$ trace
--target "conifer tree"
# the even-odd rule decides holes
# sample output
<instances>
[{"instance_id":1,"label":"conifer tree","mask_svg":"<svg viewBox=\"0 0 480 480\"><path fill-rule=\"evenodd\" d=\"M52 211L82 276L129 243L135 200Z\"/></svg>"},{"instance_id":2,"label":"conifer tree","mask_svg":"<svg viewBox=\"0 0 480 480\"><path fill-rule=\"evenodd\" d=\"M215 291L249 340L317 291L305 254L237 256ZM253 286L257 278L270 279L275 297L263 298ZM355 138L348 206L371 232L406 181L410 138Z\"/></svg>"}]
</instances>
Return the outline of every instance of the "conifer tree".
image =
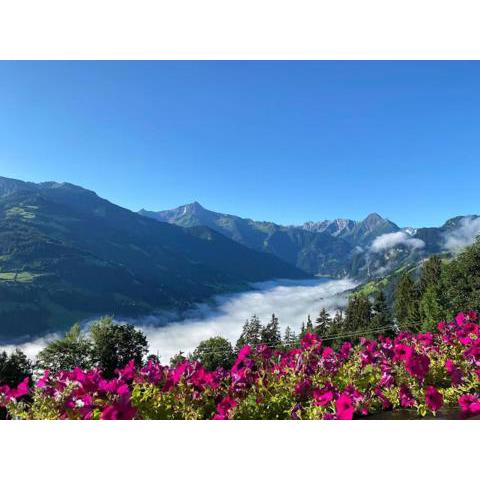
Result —
<instances>
[{"instance_id":1,"label":"conifer tree","mask_svg":"<svg viewBox=\"0 0 480 480\"><path fill-rule=\"evenodd\" d=\"M314 330L312 321L310 315L308 315L306 325L306 331L310 333L313 333Z\"/></svg>"},{"instance_id":2,"label":"conifer tree","mask_svg":"<svg viewBox=\"0 0 480 480\"><path fill-rule=\"evenodd\" d=\"M445 311L445 303L443 273L443 265L439 256L433 256L424 262L422 269L419 285L420 302L419 307L422 326L422 331L435 330L437 323L444 317Z\"/></svg>"},{"instance_id":3,"label":"conifer tree","mask_svg":"<svg viewBox=\"0 0 480 480\"><path fill-rule=\"evenodd\" d=\"M258 346L261 342L261 338L262 326L259 319L257 315L253 315L250 320L246 321L242 329L242 333L237 341L235 349L237 353L244 345L249 345L252 347Z\"/></svg>"},{"instance_id":4,"label":"conifer tree","mask_svg":"<svg viewBox=\"0 0 480 480\"><path fill-rule=\"evenodd\" d=\"M375 294L372 306L372 312L371 329L379 329L378 333L371 334L374 336L377 335L392 336L395 334L395 330L393 321L386 299L385 295L382 290L378 290Z\"/></svg>"},{"instance_id":5,"label":"conifer tree","mask_svg":"<svg viewBox=\"0 0 480 480\"><path fill-rule=\"evenodd\" d=\"M343 339L334 337L341 337L341 333L344 326L344 318L343 311L340 309L336 311L336 312L333 318L328 326L328 329L326 335L326 339L323 340L325 345L337 347L342 343Z\"/></svg>"},{"instance_id":6,"label":"conifer tree","mask_svg":"<svg viewBox=\"0 0 480 480\"><path fill-rule=\"evenodd\" d=\"M437 285L441 284L443 267L442 262L439 256L435 255L426 260L423 264L420 279L419 289L422 294L432 285Z\"/></svg>"},{"instance_id":7,"label":"conifer tree","mask_svg":"<svg viewBox=\"0 0 480 480\"><path fill-rule=\"evenodd\" d=\"M328 331L329 325L331 322L331 318L329 314L325 308L322 308L316 320L315 331L316 334L321 338L326 336Z\"/></svg>"},{"instance_id":8,"label":"conifer tree","mask_svg":"<svg viewBox=\"0 0 480 480\"><path fill-rule=\"evenodd\" d=\"M281 342L281 335L278 318L273 313L271 320L266 326L262 328L261 333L261 343L263 343L273 347L280 346Z\"/></svg>"},{"instance_id":9,"label":"conifer tree","mask_svg":"<svg viewBox=\"0 0 480 480\"><path fill-rule=\"evenodd\" d=\"M287 326L285 330L284 338L283 342L286 350L291 349L295 347L298 341L297 337L294 331L288 326Z\"/></svg>"},{"instance_id":10,"label":"conifer tree","mask_svg":"<svg viewBox=\"0 0 480 480\"><path fill-rule=\"evenodd\" d=\"M343 326L342 333L354 333L364 331L370 328L372 313L371 305L367 296L363 295L352 295L349 299L346 311L344 324Z\"/></svg>"},{"instance_id":11,"label":"conifer tree","mask_svg":"<svg viewBox=\"0 0 480 480\"><path fill-rule=\"evenodd\" d=\"M305 324L305 322L302 322L299 338L300 339L302 339L305 335L307 331Z\"/></svg>"},{"instance_id":12,"label":"conifer tree","mask_svg":"<svg viewBox=\"0 0 480 480\"><path fill-rule=\"evenodd\" d=\"M420 305L420 311L422 322L422 326L421 324L422 331L435 331L438 323L443 317L443 309L441 304L439 288L435 285L429 285L424 292L421 298Z\"/></svg>"},{"instance_id":13,"label":"conifer tree","mask_svg":"<svg viewBox=\"0 0 480 480\"><path fill-rule=\"evenodd\" d=\"M394 310L397 324L400 330L418 331L419 327L420 314L418 292L417 288L409 273L404 273L401 277L397 285L395 292Z\"/></svg>"}]
</instances>

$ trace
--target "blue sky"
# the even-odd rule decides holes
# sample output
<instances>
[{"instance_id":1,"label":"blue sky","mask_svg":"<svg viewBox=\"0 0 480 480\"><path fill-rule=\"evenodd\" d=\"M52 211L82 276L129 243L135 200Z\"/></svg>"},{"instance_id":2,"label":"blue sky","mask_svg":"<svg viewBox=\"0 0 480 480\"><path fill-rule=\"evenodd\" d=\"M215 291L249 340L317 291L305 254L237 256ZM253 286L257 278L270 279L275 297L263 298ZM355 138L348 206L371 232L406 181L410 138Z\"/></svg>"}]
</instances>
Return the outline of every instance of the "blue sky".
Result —
<instances>
[{"instance_id":1,"label":"blue sky","mask_svg":"<svg viewBox=\"0 0 480 480\"><path fill-rule=\"evenodd\" d=\"M363 218L373 210L404 226L437 225L454 215L480 212L478 181L480 173L480 62L296 62L0 62L0 175L34 181L68 181L96 191L100 195L129 209L166 209L197 200L209 209L287 224L338 217Z\"/></svg>"}]
</instances>

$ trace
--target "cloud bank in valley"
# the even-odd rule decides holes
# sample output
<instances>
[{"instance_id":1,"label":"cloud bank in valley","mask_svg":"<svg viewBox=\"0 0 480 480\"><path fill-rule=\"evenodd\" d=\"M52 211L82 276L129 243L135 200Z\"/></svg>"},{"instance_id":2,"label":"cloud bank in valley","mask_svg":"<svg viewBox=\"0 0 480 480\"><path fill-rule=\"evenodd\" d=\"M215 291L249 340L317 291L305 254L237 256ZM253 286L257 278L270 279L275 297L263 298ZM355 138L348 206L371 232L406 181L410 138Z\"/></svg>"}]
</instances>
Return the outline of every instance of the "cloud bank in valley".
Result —
<instances>
[{"instance_id":1,"label":"cloud bank in valley","mask_svg":"<svg viewBox=\"0 0 480 480\"><path fill-rule=\"evenodd\" d=\"M18 344L10 344L0 345L0 352L5 351L8 353L12 353L17 348L21 350L25 353L28 358L33 358L51 342L61 337L57 334L52 334L42 337L38 338L34 340Z\"/></svg>"},{"instance_id":2,"label":"cloud bank in valley","mask_svg":"<svg viewBox=\"0 0 480 480\"><path fill-rule=\"evenodd\" d=\"M458 228L446 234L445 233L444 248L449 251L456 252L472 244L480 233L480 217L466 217L461 220Z\"/></svg>"},{"instance_id":3,"label":"cloud bank in valley","mask_svg":"<svg viewBox=\"0 0 480 480\"><path fill-rule=\"evenodd\" d=\"M390 249L396 246L401 245L405 246L412 249L420 249L425 247L425 243L422 239L413 238L406 233L407 232L399 232L389 233L378 236L372 243L370 250L377 253L379 252Z\"/></svg>"},{"instance_id":4,"label":"cloud bank in valley","mask_svg":"<svg viewBox=\"0 0 480 480\"><path fill-rule=\"evenodd\" d=\"M165 362L178 351L191 352L201 341L213 336L220 335L235 343L240 334L245 320L255 313L264 324L270 320L273 312L278 317L282 333L288 325L298 333L302 322L306 320L309 313L313 320L323 306L332 312L337 308L346 304L346 296L340 294L356 285L351 279L323 281L316 280L300 282L274 281L256 284L257 290L239 294L218 296L214 306L201 304L181 322L176 322L160 328L154 326L142 327L148 338L151 352L161 354L161 361Z\"/></svg>"},{"instance_id":5,"label":"cloud bank in valley","mask_svg":"<svg viewBox=\"0 0 480 480\"><path fill-rule=\"evenodd\" d=\"M282 333L288 325L298 333L301 325L309 313L314 321L320 309L324 307L331 312L346 304L347 296L343 292L354 287L356 283L350 279L334 280L322 280L293 281L286 280L264 282L255 284L255 290L234 294L217 296L211 304L204 303L185 313L182 317L176 312L167 312L135 321L136 325L144 331L149 342L151 353L158 353L162 362L166 364L177 351L192 352L201 341L217 335L223 336L233 342L239 337L245 320L256 314L263 323L268 323L273 312L278 317ZM50 341L57 337L53 335L17 346L25 351L29 357L33 357ZM12 351L16 346L0 346L0 350L5 349Z\"/></svg>"}]
</instances>

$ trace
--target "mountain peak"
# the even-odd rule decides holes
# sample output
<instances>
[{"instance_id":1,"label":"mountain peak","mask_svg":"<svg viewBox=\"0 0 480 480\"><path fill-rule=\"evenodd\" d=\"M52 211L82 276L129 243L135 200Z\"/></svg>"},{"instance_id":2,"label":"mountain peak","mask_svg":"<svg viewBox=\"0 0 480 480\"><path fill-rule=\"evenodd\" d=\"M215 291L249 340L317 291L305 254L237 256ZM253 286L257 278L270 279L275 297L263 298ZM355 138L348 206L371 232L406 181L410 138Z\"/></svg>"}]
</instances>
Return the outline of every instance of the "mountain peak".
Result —
<instances>
[{"instance_id":1,"label":"mountain peak","mask_svg":"<svg viewBox=\"0 0 480 480\"><path fill-rule=\"evenodd\" d=\"M181 210L183 214L200 214L206 212L206 210L198 201L195 201L177 208L180 212Z\"/></svg>"},{"instance_id":2,"label":"mountain peak","mask_svg":"<svg viewBox=\"0 0 480 480\"><path fill-rule=\"evenodd\" d=\"M374 222L383 221L385 220L382 216L375 212L371 213L364 219L364 222Z\"/></svg>"}]
</instances>

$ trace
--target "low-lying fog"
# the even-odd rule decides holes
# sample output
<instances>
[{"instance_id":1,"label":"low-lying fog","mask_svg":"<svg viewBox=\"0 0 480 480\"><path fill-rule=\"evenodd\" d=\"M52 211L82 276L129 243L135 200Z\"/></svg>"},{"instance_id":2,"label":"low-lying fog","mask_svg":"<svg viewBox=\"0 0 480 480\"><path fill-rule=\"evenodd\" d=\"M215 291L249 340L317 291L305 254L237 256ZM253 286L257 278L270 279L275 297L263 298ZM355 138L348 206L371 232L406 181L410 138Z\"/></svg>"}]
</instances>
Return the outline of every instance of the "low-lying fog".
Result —
<instances>
[{"instance_id":1,"label":"low-lying fog","mask_svg":"<svg viewBox=\"0 0 480 480\"><path fill-rule=\"evenodd\" d=\"M263 323L268 323L273 312L279 318L282 335L287 324L298 333L302 322L306 320L308 314L314 319L322 307L332 312L346 303L346 295L341 293L354 287L355 283L349 279L336 280L316 279L303 281L278 280L254 284L255 290L234 294L217 296L212 303L198 304L196 307L182 315L166 312L134 322L146 333L151 352L159 355L162 363L167 363L172 356L179 351L192 352L201 341L217 335L225 337L234 343L239 336L245 320L256 314ZM20 345L0 345L0 350L10 351L16 347L23 349L28 356L33 357L50 341L55 338L55 334Z\"/></svg>"}]
</instances>

